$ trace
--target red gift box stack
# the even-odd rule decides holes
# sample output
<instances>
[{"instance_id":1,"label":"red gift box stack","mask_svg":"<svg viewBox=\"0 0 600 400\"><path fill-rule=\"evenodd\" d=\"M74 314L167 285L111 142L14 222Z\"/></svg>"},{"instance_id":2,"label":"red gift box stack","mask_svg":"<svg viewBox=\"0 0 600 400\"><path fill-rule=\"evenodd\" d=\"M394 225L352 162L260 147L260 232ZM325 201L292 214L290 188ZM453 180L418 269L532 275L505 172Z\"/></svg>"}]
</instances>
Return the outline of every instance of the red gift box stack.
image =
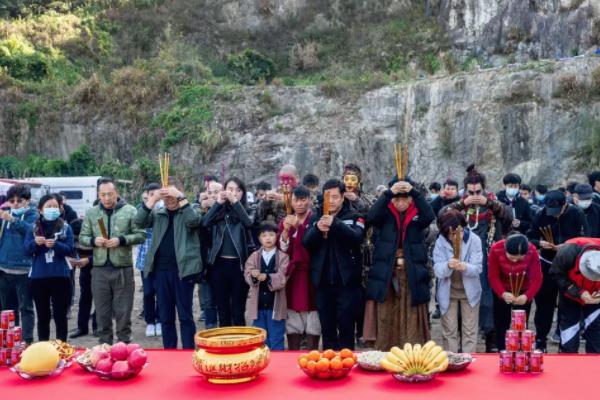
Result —
<instances>
[{"instance_id":1,"label":"red gift box stack","mask_svg":"<svg viewBox=\"0 0 600 400\"><path fill-rule=\"evenodd\" d=\"M525 310L512 310L511 319L511 329L506 331L505 342L506 350L500 352L500 371L506 373L518 372L519 373L539 373L543 372L543 352L535 350L536 332L526 329L526 314Z\"/></svg>"},{"instance_id":2,"label":"red gift box stack","mask_svg":"<svg viewBox=\"0 0 600 400\"><path fill-rule=\"evenodd\" d=\"M23 350L22 335L21 327L15 327L15 312L12 310L5 310L0 313L0 367L14 365L18 364Z\"/></svg>"}]
</instances>

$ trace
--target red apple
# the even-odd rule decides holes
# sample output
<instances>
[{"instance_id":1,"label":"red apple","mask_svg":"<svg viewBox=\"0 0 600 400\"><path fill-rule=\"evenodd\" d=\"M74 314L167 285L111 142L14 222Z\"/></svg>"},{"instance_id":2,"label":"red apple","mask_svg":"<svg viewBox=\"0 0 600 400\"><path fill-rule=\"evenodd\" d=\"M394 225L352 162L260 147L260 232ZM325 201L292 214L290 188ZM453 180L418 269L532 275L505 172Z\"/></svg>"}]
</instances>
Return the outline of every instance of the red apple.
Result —
<instances>
[{"instance_id":1,"label":"red apple","mask_svg":"<svg viewBox=\"0 0 600 400\"><path fill-rule=\"evenodd\" d=\"M128 363L125 361L117 361L113 364L112 368L111 377L114 379L123 379L127 378L130 374L130 369Z\"/></svg>"},{"instance_id":2,"label":"red apple","mask_svg":"<svg viewBox=\"0 0 600 400\"><path fill-rule=\"evenodd\" d=\"M147 359L147 355L145 351L142 348L134 350L128 357L128 362L132 369L141 368L146 364Z\"/></svg>"},{"instance_id":3,"label":"red apple","mask_svg":"<svg viewBox=\"0 0 600 400\"><path fill-rule=\"evenodd\" d=\"M128 355L130 355L134 350L142 348L141 345L140 345L136 343L131 343L127 345Z\"/></svg>"},{"instance_id":4,"label":"red apple","mask_svg":"<svg viewBox=\"0 0 600 400\"><path fill-rule=\"evenodd\" d=\"M111 357L110 356L110 355L107 351L100 349L95 349L97 350L93 350L90 356L90 361L93 367L97 367L96 366L100 360Z\"/></svg>"},{"instance_id":5,"label":"red apple","mask_svg":"<svg viewBox=\"0 0 600 400\"><path fill-rule=\"evenodd\" d=\"M96 370L103 373L107 373L110 374L112 370L113 366L113 361L109 358L105 358L98 361L98 362L96 366Z\"/></svg>"},{"instance_id":6,"label":"red apple","mask_svg":"<svg viewBox=\"0 0 600 400\"><path fill-rule=\"evenodd\" d=\"M117 343L111 347L111 350L110 354L113 361L122 361L127 360L128 355L128 351L127 346L124 342L119 342Z\"/></svg>"}]
</instances>

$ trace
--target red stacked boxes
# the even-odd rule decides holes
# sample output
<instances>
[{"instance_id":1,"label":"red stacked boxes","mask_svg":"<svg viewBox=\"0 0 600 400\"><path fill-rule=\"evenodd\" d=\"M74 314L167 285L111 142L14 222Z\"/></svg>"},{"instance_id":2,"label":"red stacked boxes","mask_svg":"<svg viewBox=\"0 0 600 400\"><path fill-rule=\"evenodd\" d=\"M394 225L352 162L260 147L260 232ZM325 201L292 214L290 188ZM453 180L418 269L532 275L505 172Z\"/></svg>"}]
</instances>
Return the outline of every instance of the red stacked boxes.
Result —
<instances>
[{"instance_id":1,"label":"red stacked boxes","mask_svg":"<svg viewBox=\"0 0 600 400\"><path fill-rule=\"evenodd\" d=\"M0 313L0 367L6 366L15 365L19 362L21 353L23 349L22 340L22 332L21 327L15 327L15 312L12 310L5 310Z\"/></svg>"},{"instance_id":2,"label":"red stacked boxes","mask_svg":"<svg viewBox=\"0 0 600 400\"><path fill-rule=\"evenodd\" d=\"M539 373L543 372L543 352L535 350L536 332L526 329L526 312L523 310L513 310L511 316L511 329L506 331L505 342L506 350L500 352L500 371L508 373L510 372L527 373Z\"/></svg>"}]
</instances>

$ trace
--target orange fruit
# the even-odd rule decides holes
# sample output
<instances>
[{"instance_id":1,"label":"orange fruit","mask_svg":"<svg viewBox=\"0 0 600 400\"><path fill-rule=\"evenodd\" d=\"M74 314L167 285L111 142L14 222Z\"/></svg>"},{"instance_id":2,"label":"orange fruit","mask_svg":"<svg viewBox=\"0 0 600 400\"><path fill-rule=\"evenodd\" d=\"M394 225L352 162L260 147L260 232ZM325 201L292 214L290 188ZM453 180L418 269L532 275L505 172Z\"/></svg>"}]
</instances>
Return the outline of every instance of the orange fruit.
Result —
<instances>
[{"instance_id":1,"label":"orange fruit","mask_svg":"<svg viewBox=\"0 0 600 400\"><path fill-rule=\"evenodd\" d=\"M344 348L346 349L342 349L339 354L342 359L348 358L352 358L353 357L353 353L350 349Z\"/></svg>"},{"instance_id":2,"label":"orange fruit","mask_svg":"<svg viewBox=\"0 0 600 400\"><path fill-rule=\"evenodd\" d=\"M318 372L325 372L329 370L330 361L326 358L322 358L317 362L317 366L316 367Z\"/></svg>"},{"instance_id":3,"label":"orange fruit","mask_svg":"<svg viewBox=\"0 0 600 400\"><path fill-rule=\"evenodd\" d=\"M343 367L348 368L350 368L354 366L355 362L353 358L351 357L347 358L344 358L342 362L343 363Z\"/></svg>"},{"instance_id":4,"label":"orange fruit","mask_svg":"<svg viewBox=\"0 0 600 400\"><path fill-rule=\"evenodd\" d=\"M358 358L356 354L353 354L352 358L354 359L355 363L357 362Z\"/></svg>"},{"instance_id":5,"label":"orange fruit","mask_svg":"<svg viewBox=\"0 0 600 400\"><path fill-rule=\"evenodd\" d=\"M335 351L328 349L323 352L323 357L329 359L329 360L333 359L336 355Z\"/></svg>"},{"instance_id":6,"label":"orange fruit","mask_svg":"<svg viewBox=\"0 0 600 400\"><path fill-rule=\"evenodd\" d=\"M316 362L320 360L321 359L321 355L318 350L314 350L308 353L308 360L311 360Z\"/></svg>"},{"instance_id":7,"label":"orange fruit","mask_svg":"<svg viewBox=\"0 0 600 400\"><path fill-rule=\"evenodd\" d=\"M298 363L301 368L306 368L309 361L306 357L301 357L298 362Z\"/></svg>"},{"instance_id":8,"label":"orange fruit","mask_svg":"<svg viewBox=\"0 0 600 400\"><path fill-rule=\"evenodd\" d=\"M338 357L334 357L330 362L330 368L333 370L341 370L343 367L343 361Z\"/></svg>"},{"instance_id":9,"label":"orange fruit","mask_svg":"<svg viewBox=\"0 0 600 400\"><path fill-rule=\"evenodd\" d=\"M307 362L307 367L306 367L309 372L316 372L317 363L318 362L311 360Z\"/></svg>"}]
</instances>

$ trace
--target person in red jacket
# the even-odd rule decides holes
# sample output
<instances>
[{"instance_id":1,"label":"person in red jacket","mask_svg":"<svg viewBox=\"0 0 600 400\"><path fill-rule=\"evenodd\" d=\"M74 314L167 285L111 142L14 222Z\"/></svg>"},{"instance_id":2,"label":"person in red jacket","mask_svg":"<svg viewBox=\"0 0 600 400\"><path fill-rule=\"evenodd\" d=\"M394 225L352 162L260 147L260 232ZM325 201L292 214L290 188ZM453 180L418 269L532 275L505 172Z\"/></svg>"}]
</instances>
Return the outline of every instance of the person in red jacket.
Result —
<instances>
[{"instance_id":1,"label":"person in red jacket","mask_svg":"<svg viewBox=\"0 0 600 400\"><path fill-rule=\"evenodd\" d=\"M488 257L488 278L494 294L494 319L497 336L497 345L499 350L505 350L505 334L510 325L512 309L522 309L526 311L528 319L531 306L531 301L539 290L542 284L542 274L539 256L534 245L530 243L524 234L514 234L496 243L491 248Z\"/></svg>"},{"instance_id":2,"label":"person in red jacket","mask_svg":"<svg viewBox=\"0 0 600 400\"><path fill-rule=\"evenodd\" d=\"M566 241L560 248L549 271L559 287L559 303L558 314L561 341L559 351L565 353L578 353L580 338L580 330L583 328L583 336L586 341L586 353L600 353L600 239L580 237ZM580 324L583 319L583 326Z\"/></svg>"},{"instance_id":3,"label":"person in red jacket","mask_svg":"<svg viewBox=\"0 0 600 400\"><path fill-rule=\"evenodd\" d=\"M286 216L278 225L279 248L290 256L290 264L287 271L288 279L286 287L288 310L286 324L286 330L289 350L300 350L303 333L307 335L307 345L310 350L318 349L321 332L319 317L314 300L315 293L310 280L310 257L308 252L301 243L312 215L311 206L312 202L310 190L303 186L298 186L292 192L292 206L294 214Z\"/></svg>"}]
</instances>

